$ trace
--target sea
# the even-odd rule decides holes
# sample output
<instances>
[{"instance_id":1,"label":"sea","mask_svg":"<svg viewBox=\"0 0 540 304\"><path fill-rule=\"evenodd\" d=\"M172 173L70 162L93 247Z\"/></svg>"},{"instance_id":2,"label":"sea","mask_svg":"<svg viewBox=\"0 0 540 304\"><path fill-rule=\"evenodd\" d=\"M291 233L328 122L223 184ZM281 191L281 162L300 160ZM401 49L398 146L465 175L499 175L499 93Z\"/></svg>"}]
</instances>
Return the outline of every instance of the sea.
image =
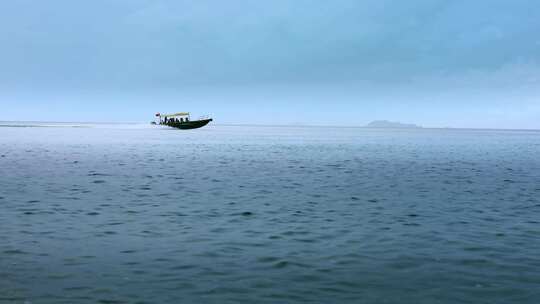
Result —
<instances>
[{"instance_id":1,"label":"sea","mask_svg":"<svg viewBox=\"0 0 540 304\"><path fill-rule=\"evenodd\" d=\"M0 303L400 303L540 303L540 132L523 130L404 129L377 129L346 127L246 126L211 125L197 130L178 130L144 124L78 124L1 122L0 127Z\"/></svg>"}]
</instances>

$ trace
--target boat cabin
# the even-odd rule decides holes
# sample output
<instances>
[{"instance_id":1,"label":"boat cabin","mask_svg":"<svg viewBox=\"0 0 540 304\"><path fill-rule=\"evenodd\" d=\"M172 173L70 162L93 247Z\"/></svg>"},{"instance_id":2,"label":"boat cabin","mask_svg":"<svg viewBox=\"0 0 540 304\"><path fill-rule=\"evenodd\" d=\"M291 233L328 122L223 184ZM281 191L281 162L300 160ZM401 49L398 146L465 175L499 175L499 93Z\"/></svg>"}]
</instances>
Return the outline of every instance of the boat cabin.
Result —
<instances>
[{"instance_id":1,"label":"boat cabin","mask_svg":"<svg viewBox=\"0 0 540 304\"><path fill-rule=\"evenodd\" d=\"M159 119L159 124L162 125L166 125L182 123L189 122L190 120L190 113L188 112L178 112L180 113L168 114L163 114L157 113L156 115Z\"/></svg>"}]
</instances>

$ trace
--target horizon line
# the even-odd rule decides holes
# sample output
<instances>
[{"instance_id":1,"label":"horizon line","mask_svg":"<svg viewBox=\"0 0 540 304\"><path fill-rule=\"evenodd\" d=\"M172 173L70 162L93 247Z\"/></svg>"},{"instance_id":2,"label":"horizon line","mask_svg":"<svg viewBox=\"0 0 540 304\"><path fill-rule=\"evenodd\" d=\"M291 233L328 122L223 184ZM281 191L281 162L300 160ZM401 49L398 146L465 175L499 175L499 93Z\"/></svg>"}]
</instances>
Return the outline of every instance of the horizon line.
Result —
<instances>
[{"instance_id":1,"label":"horizon line","mask_svg":"<svg viewBox=\"0 0 540 304\"><path fill-rule=\"evenodd\" d=\"M326 125L304 124L273 124L239 123L215 123L212 125L221 126L241 126L264 127L295 127L318 128L324 127L329 128L351 128L374 129L412 130L419 130L423 129L428 130L457 130L500 131L529 131L540 132L540 129L530 128L502 128L480 127L426 127L422 126L412 127L372 127L365 125ZM36 123L79 124L99 124L103 125L110 124L114 125L129 124L150 124L145 122L106 122L84 121L38 121L0 120L0 123Z\"/></svg>"}]
</instances>

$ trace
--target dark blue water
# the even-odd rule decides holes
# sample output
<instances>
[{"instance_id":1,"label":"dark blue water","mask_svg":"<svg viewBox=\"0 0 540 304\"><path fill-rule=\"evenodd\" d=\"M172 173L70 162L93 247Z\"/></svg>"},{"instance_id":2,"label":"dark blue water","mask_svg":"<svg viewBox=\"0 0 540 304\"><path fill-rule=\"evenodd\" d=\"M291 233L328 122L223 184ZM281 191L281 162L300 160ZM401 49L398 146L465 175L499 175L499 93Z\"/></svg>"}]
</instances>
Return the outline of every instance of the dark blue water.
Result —
<instances>
[{"instance_id":1,"label":"dark blue water","mask_svg":"<svg viewBox=\"0 0 540 304\"><path fill-rule=\"evenodd\" d=\"M540 133L523 131L428 130L384 130L353 128L247 127L210 126L199 130L181 131L133 125L100 126L78 128L53 126L29 128L0 127L0 303L420 303L540 303Z\"/></svg>"}]
</instances>

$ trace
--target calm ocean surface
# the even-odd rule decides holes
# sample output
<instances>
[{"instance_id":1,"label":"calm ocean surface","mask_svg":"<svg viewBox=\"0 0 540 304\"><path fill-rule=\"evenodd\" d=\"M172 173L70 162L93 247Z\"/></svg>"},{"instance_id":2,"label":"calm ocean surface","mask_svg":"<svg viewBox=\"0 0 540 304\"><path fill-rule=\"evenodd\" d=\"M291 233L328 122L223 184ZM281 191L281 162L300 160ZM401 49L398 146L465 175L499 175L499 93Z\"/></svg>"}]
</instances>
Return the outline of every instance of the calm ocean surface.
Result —
<instances>
[{"instance_id":1,"label":"calm ocean surface","mask_svg":"<svg viewBox=\"0 0 540 304\"><path fill-rule=\"evenodd\" d=\"M0 303L500 303L540 303L540 132L524 131L448 130L386 130L351 128L211 126L199 130L181 131L143 125L112 125L13 127L1 122L0 133Z\"/></svg>"}]
</instances>

